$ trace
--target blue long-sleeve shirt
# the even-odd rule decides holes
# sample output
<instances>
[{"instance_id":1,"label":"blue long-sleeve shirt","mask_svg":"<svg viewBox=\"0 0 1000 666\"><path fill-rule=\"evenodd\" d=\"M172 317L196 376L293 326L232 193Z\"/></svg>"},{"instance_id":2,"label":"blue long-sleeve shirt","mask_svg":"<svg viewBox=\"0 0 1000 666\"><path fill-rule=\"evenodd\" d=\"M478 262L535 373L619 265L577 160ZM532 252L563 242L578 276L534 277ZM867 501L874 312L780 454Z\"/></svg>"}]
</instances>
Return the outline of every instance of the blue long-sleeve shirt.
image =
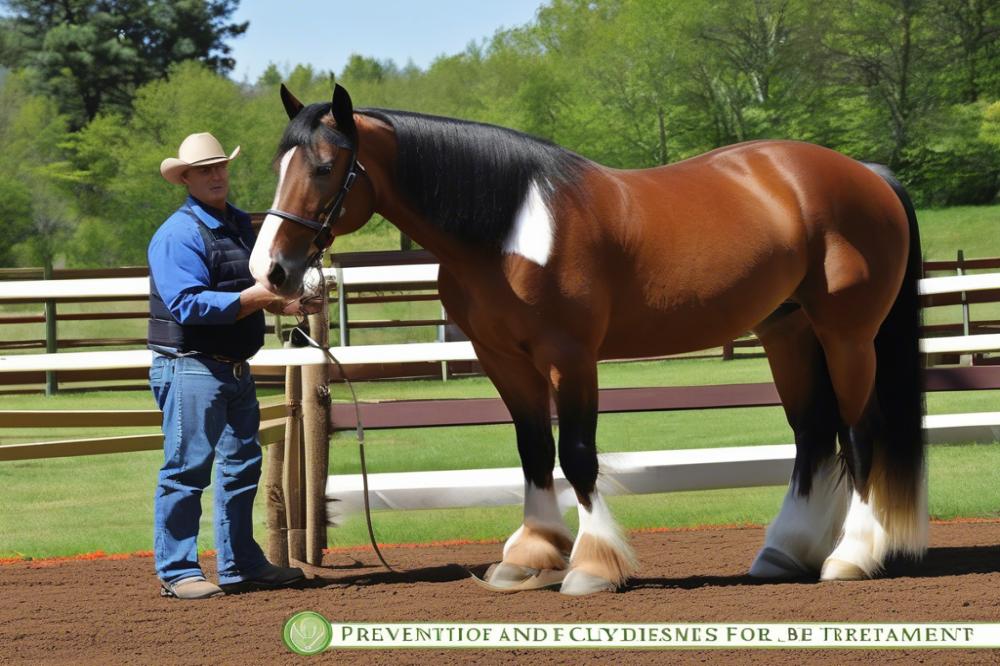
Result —
<instances>
[{"instance_id":1,"label":"blue long-sleeve shirt","mask_svg":"<svg viewBox=\"0 0 1000 666\"><path fill-rule=\"evenodd\" d=\"M216 229L226 224L213 214L214 210L189 195L185 204L171 215L156 231L148 246L147 257L150 271L160 296L176 321L183 325L213 325L234 323L240 308L238 292L210 291L210 264L204 241L195 223L184 209L189 208L209 229ZM252 250L255 238L249 215L227 203L226 216L237 225L240 238L248 250Z\"/></svg>"}]
</instances>

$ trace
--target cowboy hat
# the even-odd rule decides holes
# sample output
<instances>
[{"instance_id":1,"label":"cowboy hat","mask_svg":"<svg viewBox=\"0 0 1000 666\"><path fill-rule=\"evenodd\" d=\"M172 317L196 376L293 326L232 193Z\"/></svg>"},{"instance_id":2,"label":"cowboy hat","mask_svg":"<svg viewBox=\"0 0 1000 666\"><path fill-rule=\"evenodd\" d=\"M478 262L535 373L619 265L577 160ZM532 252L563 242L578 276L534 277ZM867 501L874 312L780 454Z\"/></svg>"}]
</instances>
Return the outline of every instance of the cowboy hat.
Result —
<instances>
[{"instance_id":1,"label":"cowboy hat","mask_svg":"<svg viewBox=\"0 0 1000 666\"><path fill-rule=\"evenodd\" d=\"M161 175L169 182L176 184L183 184L181 177L185 170L194 166L204 166L233 160L240 153L240 146L236 147L230 155L226 156L221 144L211 133L191 133L180 145L177 158L169 157L162 161L160 167Z\"/></svg>"}]
</instances>

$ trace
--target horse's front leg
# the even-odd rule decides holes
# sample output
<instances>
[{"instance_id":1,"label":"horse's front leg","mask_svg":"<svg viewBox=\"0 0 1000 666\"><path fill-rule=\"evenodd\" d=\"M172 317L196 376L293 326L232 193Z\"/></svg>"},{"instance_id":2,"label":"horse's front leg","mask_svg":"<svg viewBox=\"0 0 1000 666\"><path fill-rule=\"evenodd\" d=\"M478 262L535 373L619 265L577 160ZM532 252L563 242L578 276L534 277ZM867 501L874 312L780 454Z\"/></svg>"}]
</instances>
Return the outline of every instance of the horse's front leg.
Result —
<instances>
[{"instance_id":1,"label":"horse's front leg","mask_svg":"<svg viewBox=\"0 0 1000 666\"><path fill-rule=\"evenodd\" d=\"M476 345L477 355L485 371L494 383L511 414L516 430L517 444L525 479L523 523L505 543L502 562L492 570L487 582L497 587L511 588L544 570L565 570L573 540L572 534L565 524L558 507L553 481L553 471L555 460L555 445L552 432L548 383L522 351L504 354Z\"/></svg>"},{"instance_id":2,"label":"horse's front leg","mask_svg":"<svg viewBox=\"0 0 1000 666\"><path fill-rule=\"evenodd\" d=\"M577 495L579 515L579 530L571 555L571 570L562 583L561 592L571 595L581 595L618 589L637 569L632 550L596 487L598 468L596 433L598 406L598 393L596 359L574 360L555 364L551 371L552 386L555 392L559 423L559 456L562 469Z\"/></svg>"}]
</instances>

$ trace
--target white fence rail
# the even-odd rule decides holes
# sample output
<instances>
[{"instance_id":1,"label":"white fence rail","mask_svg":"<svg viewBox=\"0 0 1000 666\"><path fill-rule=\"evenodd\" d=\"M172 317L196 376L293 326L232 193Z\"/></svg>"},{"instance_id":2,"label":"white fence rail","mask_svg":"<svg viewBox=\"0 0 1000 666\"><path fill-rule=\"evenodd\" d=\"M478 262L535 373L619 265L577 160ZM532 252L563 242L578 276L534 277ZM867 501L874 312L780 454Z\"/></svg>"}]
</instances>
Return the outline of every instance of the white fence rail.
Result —
<instances>
[{"instance_id":1,"label":"white fence rail","mask_svg":"<svg viewBox=\"0 0 1000 666\"><path fill-rule=\"evenodd\" d=\"M0 302L37 301L49 299L115 297L139 297L148 296L149 279L144 277L127 278L74 279L56 280L22 280L0 281ZM389 284L421 284L437 282L438 264L408 265L367 267L352 267L341 269L344 286L374 288ZM920 280L919 295L930 295L996 289L1000 289L1000 273L981 274L927 278ZM337 280L338 269L328 268L323 271L327 280L335 284Z\"/></svg>"},{"instance_id":2,"label":"white fence rail","mask_svg":"<svg viewBox=\"0 0 1000 666\"><path fill-rule=\"evenodd\" d=\"M143 277L127 278L68 279L62 280L20 280L0 281L0 303L82 298L145 297L149 296L149 278ZM376 267L353 267L342 269L344 286L377 288L388 284L421 284L437 282L438 264L420 264ZM337 283L337 269L326 268L323 274L332 285Z\"/></svg>"}]
</instances>

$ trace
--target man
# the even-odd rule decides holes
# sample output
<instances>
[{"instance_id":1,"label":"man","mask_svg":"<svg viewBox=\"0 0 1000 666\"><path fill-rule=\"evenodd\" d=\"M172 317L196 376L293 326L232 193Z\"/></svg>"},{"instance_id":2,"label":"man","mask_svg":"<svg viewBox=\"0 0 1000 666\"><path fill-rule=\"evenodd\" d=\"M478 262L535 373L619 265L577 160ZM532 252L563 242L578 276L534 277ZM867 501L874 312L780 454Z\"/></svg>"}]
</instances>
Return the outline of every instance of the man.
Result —
<instances>
[{"instance_id":1,"label":"man","mask_svg":"<svg viewBox=\"0 0 1000 666\"><path fill-rule=\"evenodd\" d=\"M258 441L259 407L247 360L263 346L265 326L263 308L277 313L295 308L254 281L247 266L255 238L248 214L227 203L229 184L228 163L239 154L239 146L228 157L211 133L189 135L179 146L178 157L163 159L160 169L166 181L187 187L188 199L155 233L147 249L150 272L150 313L148 345L154 352L149 384L163 414L164 456L154 500L154 549L156 570L161 582L161 595L185 599L198 599L221 595L227 589L286 586L304 579L303 570L270 565L252 535L252 508L261 469L261 449ZM214 523L220 587L206 580L197 561L197 542L202 492L209 484L213 458L216 469Z\"/></svg>"}]
</instances>

